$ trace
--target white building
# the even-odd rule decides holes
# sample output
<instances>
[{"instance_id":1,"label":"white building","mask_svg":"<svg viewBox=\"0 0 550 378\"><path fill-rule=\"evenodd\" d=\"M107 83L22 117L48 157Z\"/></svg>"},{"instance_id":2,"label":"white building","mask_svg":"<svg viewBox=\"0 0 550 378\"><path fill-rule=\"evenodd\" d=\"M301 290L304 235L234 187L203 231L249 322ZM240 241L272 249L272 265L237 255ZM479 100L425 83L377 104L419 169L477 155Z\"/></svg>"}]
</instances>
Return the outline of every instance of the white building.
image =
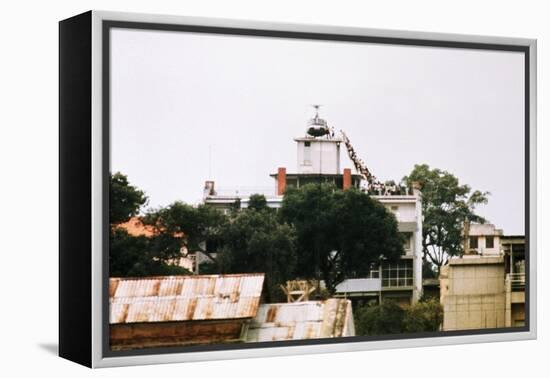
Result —
<instances>
[{"instance_id":1,"label":"white building","mask_svg":"<svg viewBox=\"0 0 550 378\"><path fill-rule=\"evenodd\" d=\"M412 190L384 195L371 195L397 217L399 231L405 236L404 254L399 263L374 266L367 277L347 280L337 287L337 296L348 297L354 301L374 300L379 301L389 297L403 305L415 303L420 297L422 292L422 207L420 191L417 187ZM311 183L330 182L345 190L351 187L362 188L362 183L365 179L363 175L353 172L348 168L341 170L341 147L345 140L336 136L327 123L317 115L309 121L306 136L294 138L297 145L297 163L296 172L287 172L286 167L279 167L277 173L271 174L275 181L274 193L264 193L268 206L278 209L281 205L284 193L287 187L298 187ZM207 181L205 185L204 198L205 203L227 211L238 201L240 208L246 208L251 193L222 195L215 189L214 181Z\"/></svg>"},{"instance_id":2,"label":"white building","mask_svg":"<svg viewBox=\"0 0 550 378\"><path fill-rule=\"evenodd\" d=\"M503 234L502 230L498 229L492 224L477 224L473 223L466 226L470 230L464 231L468 233L468 245L465 252L468 255L476 254L486 256L500 256L502 253L500 240Z\"/></svg>"}]
</instances>

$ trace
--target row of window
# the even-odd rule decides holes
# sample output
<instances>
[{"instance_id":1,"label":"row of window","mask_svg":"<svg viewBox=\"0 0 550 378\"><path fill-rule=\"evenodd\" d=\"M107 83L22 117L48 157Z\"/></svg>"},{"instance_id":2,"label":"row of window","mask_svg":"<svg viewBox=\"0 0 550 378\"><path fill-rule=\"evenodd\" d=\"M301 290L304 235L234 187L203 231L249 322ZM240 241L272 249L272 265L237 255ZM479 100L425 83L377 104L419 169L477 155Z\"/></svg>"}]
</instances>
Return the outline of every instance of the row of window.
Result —
<instances>
[{"instance_id":1,"label":"row of window","mask_svg":"<svg viewBox=\"0 0 550 378\"><path fill-rule=\"evenodd\" d=\"M479 248L479 237L477 236L470 236L469 241L469 245L471 249L475 249ZM485 248L494 248L494 236L491 236L487 235L489 236L484 236L485 240Z\"/></svg>"},{"instance_id":2,"label":"row of window","mask_svg":"<svg viewBox=\"0 0 550 378\"><path fill-rule=\"evenodd\" d=\"M413 274L412 261L404 261L396 264L386 264L382 265L382 270L378 267L373 266L368 274L369 278L380 278L380 274L382 274L381 281L383 287L394 287L413 286Z\"/></svg>"}]
</instances>

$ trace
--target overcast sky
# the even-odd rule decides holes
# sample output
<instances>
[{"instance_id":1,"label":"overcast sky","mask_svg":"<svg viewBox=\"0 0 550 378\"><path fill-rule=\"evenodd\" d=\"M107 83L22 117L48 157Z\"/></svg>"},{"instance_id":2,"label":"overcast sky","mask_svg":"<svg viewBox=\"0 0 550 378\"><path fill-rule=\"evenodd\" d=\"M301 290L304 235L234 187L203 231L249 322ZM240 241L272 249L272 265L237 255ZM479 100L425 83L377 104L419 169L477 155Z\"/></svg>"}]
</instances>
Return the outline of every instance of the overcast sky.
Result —
<instances>
[{"instance_id":1,"label":"overcast sky","mask_svg":"<svg viewBox=\"0 0 550 378\"><path fill-rule=\"evenodd\" d=\"M147 193L150 206L157 207L178 200L194 203L200 202L204 180L211 178L222 188L275 188L269 174L284 166L289 173L296 171L296 145L292 138L305 135L307 120L314 114L311 104L323 104L320 115L334 128L346 132L360 157L380 180L399 180L417 164L423 163L449 171L474 188L491 192L489 204L479 208L479 213L509 234L524 234L524 61L521 53L339 42L333 42L114 29L112 33L111 90L111 170L128 174L129 180ZM342 149L342 168L353 166Z\"/></svg>"}]
</instances>

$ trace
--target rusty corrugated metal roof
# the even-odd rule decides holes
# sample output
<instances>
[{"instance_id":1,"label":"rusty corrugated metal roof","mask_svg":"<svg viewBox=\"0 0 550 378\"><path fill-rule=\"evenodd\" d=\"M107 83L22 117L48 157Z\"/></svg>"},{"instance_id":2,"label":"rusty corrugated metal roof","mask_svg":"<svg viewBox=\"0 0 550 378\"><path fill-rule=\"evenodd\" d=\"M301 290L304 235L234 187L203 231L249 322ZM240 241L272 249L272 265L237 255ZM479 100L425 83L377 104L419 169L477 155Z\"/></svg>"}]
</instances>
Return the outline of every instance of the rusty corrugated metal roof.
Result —
<instances>
[{"instance_id":1,"label":"rusty corrugated metal roof","mask_svg":"<svg viewBox=\"0 0 550 378\"><path fill-rule=\"evenodd\" d=\"M242 318L250 318L255 316L258 308L264 278L264 274L236 274L231 275L176 276L137 278L111 278L109 290L110 302L110 324L148 322L203 320Z\"/></svg>"},{"instance_id":2,"label":"rusty corrugated metal roof","mask_svg":"<svg viewBox=\"0 0 550 378\"><path fill-rule=\"evenodd\" d=\"M344 299L337 299L333 298L325 301L312 301L261 305L256 316L250 324L247 335L247 342L289 340L354 336L355 332L352 312L351 301Z\"/></svg>"}]
</instances>

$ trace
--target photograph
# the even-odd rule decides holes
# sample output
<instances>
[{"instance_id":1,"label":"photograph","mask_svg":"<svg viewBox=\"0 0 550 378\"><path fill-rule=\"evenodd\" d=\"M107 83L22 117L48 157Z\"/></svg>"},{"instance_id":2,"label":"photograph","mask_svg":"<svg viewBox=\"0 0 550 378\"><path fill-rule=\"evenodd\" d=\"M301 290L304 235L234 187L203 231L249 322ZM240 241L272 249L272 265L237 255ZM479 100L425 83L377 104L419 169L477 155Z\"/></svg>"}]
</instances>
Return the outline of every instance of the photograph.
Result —
<instances>
[{"instance_id":1,"label":"photograph","mask_svg":"<svg viewBox=\"0 0 550 378\"><path fill-rule=\"evenodd\" d=\"M417 338L529 330L526 291L528 276L529 139L526 122L526 62L524 50L388 42L248 32L155 29L117 25L108 30L108 180L107 266L108 344L111 353L200 350L206 347L292 346L318 343Z\"/></svg>"}]
</instances>

